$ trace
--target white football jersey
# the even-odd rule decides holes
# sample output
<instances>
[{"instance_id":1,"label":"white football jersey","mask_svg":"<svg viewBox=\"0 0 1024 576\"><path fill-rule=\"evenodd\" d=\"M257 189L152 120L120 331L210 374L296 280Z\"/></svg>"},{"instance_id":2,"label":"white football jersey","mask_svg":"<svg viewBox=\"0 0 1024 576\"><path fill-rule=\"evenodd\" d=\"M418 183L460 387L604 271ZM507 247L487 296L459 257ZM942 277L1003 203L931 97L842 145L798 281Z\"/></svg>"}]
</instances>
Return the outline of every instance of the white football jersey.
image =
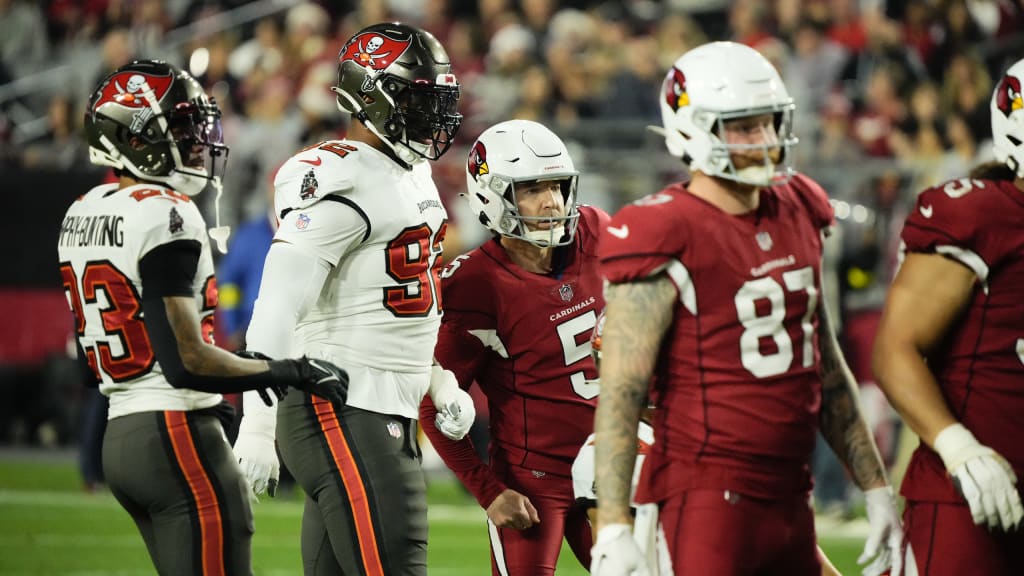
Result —
<instances>
[{"instance_id":1,"label":"white football jersey","mask_svg":"<svg viewBox=\"0 0 1024 576\"><path fill-rule=\"evenodd\" d=\"M203 409L221 402L221 395L171 387L167 381L153 349L144 321L142 306L143 289L139 269L139 261L155 247L178 240L195 240L201 244L201 254L194 282L197 311L201 319L204 339L212 343L214 313L217 303L217 288L204 219L192 199L163 186L146 183L119 190L117 183L98 186L73 202L63 219L57 243L63 286L76 322L77 337L93 370L100 378L100 391L110 398L109 418L146 411Z\"/></svg>"},{"instance_id":2,"label":"white football jersey","mask_svg":"<svg viewBox=\"0 0 1024 576\"><path fill-rule=\"evenodd\" d=\"M447 218L427 162L419 162L409 171L381 152L362 142L342 140L321 143L296 154L281 167L275 181L275 209L280 222L275 238L313 252L333 265L316 303L297 324L295 341L300 353L332 361L350 372L348 404L369 410L418 418L418 407L428 387L433 352L441 319L439 268ZM327 203L340 203L351 210L324 210Z\"/></svg>"}]
</instances>

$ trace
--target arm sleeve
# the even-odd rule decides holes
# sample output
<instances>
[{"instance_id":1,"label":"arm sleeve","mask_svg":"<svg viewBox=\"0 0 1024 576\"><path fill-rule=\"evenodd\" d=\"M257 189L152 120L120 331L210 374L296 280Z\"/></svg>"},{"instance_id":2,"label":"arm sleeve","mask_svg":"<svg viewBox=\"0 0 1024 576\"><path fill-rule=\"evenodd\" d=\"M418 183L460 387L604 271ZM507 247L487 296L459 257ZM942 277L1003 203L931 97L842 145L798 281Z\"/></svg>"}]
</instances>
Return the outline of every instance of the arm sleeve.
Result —
<instances>
[{"instance_id":1,"label":"arm sleeve","mask_svg":"<svg viewBox=\"0 0 1024 576\"><path fill-rule=\"evenodd\" d=\"M439 455L483 508L487 508L506 488L489 467L478 455L469 436L459 441L453 441L442 434L434 424L437 410L430 398L426 395L420 405L420 420L424 432ZM443 324L439 334L435 354L438 363L455 374L461 388L468 390L477 375L480 359L486 354L479 339L461 336L464 332L457 328L457 323L450 319Z\"/></svg>"},{"instance_id":2,"label":"arm sleeve","mask_svg":"<svg viewBox=\"0 0 1024 576\"><path fill-rule=\"evenodd\" d=\"M294 369L281 365L274 376L274 365L265 373L241 376L216 376L191 373L185 366L180 353L177 338L168 318L164 298L169 297L194 297L192 283L198 263L200 247L193 239L162 244L148 251L139 264L143 294L142 303L147 333L157 359L168 382L176 388L186 388L213 393L236 393L265 387L273 383L288 384L299 379Z\"/></svg>"},{"instance_id":3,"label":"arm sleeve","mask_svg":"<svg viewBox=\"0 0 1024 576\"><path fill-rule=\"evenodd\" d=\"M331 265L322 258L296 245L286 242L275 241L268 251L264 265L260 288L246 335L246 349L262 353L271 358L280 359L295 356L293 337L296 325L315 303L331 269ZM256 392L251 392L243 395L244 424L262 420L264 426L272 426L276 412L276 406L267 406Z\"/></svg>"}]
</instances>

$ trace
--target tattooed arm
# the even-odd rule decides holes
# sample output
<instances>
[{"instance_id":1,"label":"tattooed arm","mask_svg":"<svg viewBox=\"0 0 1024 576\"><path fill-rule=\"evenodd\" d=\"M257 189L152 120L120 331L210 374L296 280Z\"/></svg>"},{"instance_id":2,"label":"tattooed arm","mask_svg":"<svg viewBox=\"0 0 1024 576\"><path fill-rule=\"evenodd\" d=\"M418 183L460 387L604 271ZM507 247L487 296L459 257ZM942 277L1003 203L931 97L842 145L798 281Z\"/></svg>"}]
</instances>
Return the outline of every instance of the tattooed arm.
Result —
<instances>
[{"instance_id":1,"label":"tattooed arm","mask_svg":"<svg viewBox=\"0 0 1024 576\"><path fill-rule=\"evenodd\" d=\"M636 455L637 431L641 411L663 338L671 322L677 291L669 277L662 273L650 278L630 283L610 284L606 289L605 327L602 337L601 392L595 417L596 450L595 455L595 478L598 501L598 528L612 524L632 524L629 508L630 490Z\"/></svg>"},{"instance_id":2,"label":"tattooed arm","mask_svg":"<svg viewBox=\"0 0 1024 576\"><path fill-rule=\"evenodd\" d=\"M824 437L840 460L850 472L857 486L863 491L888 485L883 463L872 435L860 410L856 381L845 360L832 327L830 316L823 297L818 308L819 332L819 346L821 359L819 371L822 382L822 399L820 417L820 428Z\"/></svg>"}]
</instances>

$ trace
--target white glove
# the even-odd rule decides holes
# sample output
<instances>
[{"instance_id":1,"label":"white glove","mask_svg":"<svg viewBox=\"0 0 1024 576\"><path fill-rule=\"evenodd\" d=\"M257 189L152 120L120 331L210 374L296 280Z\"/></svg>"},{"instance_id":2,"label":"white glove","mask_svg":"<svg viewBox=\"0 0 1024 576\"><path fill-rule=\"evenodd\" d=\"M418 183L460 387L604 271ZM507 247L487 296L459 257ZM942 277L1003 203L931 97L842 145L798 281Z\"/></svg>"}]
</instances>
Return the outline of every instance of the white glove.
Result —
<instances>
[{"instance_id":1,"label":"white glove","mask_svg":"<svg viewBox=\"0 0 1024 576\"><path fill-rule=\"evenodd\" d=\"M879 576L891 567L891 576L900 576L903 562L902 549L903 531L897 511L893 490L891 485L869 490L864 493L869 524L869 533L864 549L857 562L860 565L870 562L862 571L863 576Z\"/></svg>"},{"instance_id":2,"label":"white glove","mask_svg":"<svg viewBox=\"0 0 1024 576\"><path fill-rule=\"evenodd\" d=\"M438 411L435 420L436 427L448 438L456 441L464 438L469 431L474 421L476 413L474 403L471 396L465 391L461 389L454 375L451 371L443 369L440 365L434 364L431 371L431 378L428 393Z\"/></svg>"},{"instance_id":3,"label":"white glove","mask_svg":"<svg viewBox=\"0 0 1024 576\"><path fill-rule=\"evenodd\" d=\"M1015 486L1017 479L1011 467L1006 460L992 449L979 443L972 433L958 422L942 430L935 438L934 449L942 459L958 490L968 503L975 525L986 524L989 529L1001 527L1005 532L1017 528L1024 516L1020 495Z\"/></svg>"},{"instance_id":4,"label":"white glove","mask_svg":"<svg viewBox=\"0 0 1024 576\"><path fill-rule=\"evenodd\" d=\"M632 535L632 528L627 524L611 524L601 528L598 532L596 541L591 551L592 556L590 570L591 576L647 576L649 572L644 555Z\"/></svg>"},{"instance_id":5,"label":"white glove","mask_svg":"<svg viewBox=\"0 0 1024 576\"><path fill-rule=\"evenodd\" d=\"M254 498L267 492L271 497L275 496L279 478L279 463L275 445L276 423L276 404L272 407L267 407L255 391L243 392L244 415L240 422L239 434L233 448L242 472L250 487Z\"/></svg>"}]
</instances>

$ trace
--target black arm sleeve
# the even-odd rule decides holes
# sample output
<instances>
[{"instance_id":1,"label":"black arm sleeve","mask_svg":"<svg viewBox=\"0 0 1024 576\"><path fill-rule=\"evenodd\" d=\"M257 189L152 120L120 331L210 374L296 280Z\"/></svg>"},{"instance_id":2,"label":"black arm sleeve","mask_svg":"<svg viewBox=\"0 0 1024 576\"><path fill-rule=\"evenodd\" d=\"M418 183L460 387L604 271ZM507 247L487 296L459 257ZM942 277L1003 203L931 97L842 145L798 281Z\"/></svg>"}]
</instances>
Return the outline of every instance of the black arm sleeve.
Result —
<instances>
[{"instance_id":1,"label":"black arm sleeve","mask_svg":"<svg viewBox=\"0 0 1024 576\"><path fill-rule=\"evenodd\" d=\"M145 323L150 342L167 380L174 388L184 388L213 393L235 393L274 386L284 387L300 381L297 361L291 360L275 361L271 363L271 369L260 374L241 376L216 376L195 374L188 371L181 358L177 341L167 316L164 297L177 296L194 296L193 284L201 248L199 242L192 240L183 240L162 245L148 252L139 263L143 295L142 301Z\"/></svg>"},{"instance_id":2,"label":"black arm sleeve","mask_svg":"<svg viewBox=\"0 0 1024 576\"><path fill-rule=\"evenodd\" d=\"M89 365L86 353L76 337L77 363L80 381L88 388L97 388L100 382L96 374Z\"/></svg>"}]
</instances>

